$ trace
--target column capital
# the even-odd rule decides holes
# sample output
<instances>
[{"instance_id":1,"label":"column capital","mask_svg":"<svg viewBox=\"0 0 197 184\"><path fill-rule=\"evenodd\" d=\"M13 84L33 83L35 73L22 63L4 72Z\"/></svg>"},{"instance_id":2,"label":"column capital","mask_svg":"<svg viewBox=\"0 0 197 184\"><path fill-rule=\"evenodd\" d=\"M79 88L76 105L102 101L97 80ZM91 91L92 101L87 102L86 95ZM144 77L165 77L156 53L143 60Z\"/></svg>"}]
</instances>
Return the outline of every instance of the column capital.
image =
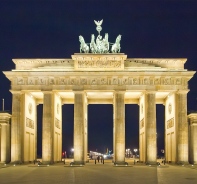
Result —
<instances>
[{"instance_id":1,"label":"column capital","mask_svg":"<svg viewBox=\"0 0 197 184\"><path fill-rule=\"evenodd\" d=\"M73 93L76 94L85 94L85 91L83 90L73 90Z\"/></svg>"},{"instance_id":2,"label":"column capital","mask_svg":"<svg viewBox=\"0 0 197 184\"><path fill-rule=\"evenodd\" d=\"M156 91L151 90L147 90L143 93L146 94L156 94Z\"/></svg>"},{"instance_id":3,"label":"column capital","mask_svg":"<svg viewBox=\"0 0 197 184\"><path fill-rule=\"evenodd\" d=\"M189 120L189 124L191 125L195 125L196 127L197 123L197 113L191 113L187 116Z\"/></svg>"},{"instance_id":4,"label":"column capital","mask_svg":"<svg viewBox=\"0 0 197 184\"><path fill-rule=\"evenodd\" d=\"M114 94L118 93L125 94L126 91L124 90L114 90L113 94L114 92Z\"/></svg>"},{"instance_id":5,"label":"column capital","mask_svg":"<svg viewBox=\"0 0 197 184\"><path fill-rule=\"evenodd\" d=\"M83 90L73 90L73 93L85 93L85 91Z\"/></svg>"},{"instance_id":6,"label":"column capital","mask_svg":"<svg viewBox=\"0 0 197 184\"><path fill-rule=\"evenodd\" d=\"M51 91L40 91L44 94L53 94L55 92Z\"/></svg>"},{"instance_id":7,"label":"column capital","mask_svg":"<svg viewBox=\"0 0 197 184\"><path fill-rule=\"evenodd\" d=\"M178 94L186 94L190 91L188 90L179 90L175 93Z\"/></svg>"},{"instance_id":8,"label":"column capital","mask_svg":"<svg viewBox=\"0 0 197 184\"><path fill-rule=\"evenodd\" d=\"M17 91L11 90L9 91L13 94L23 94L25 92L21 91Z\"/></svg>"}]
</instances>

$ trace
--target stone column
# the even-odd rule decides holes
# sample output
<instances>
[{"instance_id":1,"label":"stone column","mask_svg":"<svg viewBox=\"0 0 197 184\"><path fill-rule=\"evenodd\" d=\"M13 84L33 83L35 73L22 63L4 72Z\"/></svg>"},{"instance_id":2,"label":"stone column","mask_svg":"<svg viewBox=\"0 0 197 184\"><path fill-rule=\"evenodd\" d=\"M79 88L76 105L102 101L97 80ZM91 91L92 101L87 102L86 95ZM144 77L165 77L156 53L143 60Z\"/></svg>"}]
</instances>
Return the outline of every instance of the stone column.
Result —
<instances>
[{"instance_id":1,"label":"stone column","mask_svg":"<svg viewBox=\"0 0 197 184\"><path fill-rule=\"evenodd\" d=\"M146 93L145 108L146 113L145 114L145 120L146 126L145 124L146 138L146 163L149 164L156 164L157 162L157 145L156 128L156 113L155 96L155 92L154 92L151 91Z\"/></svg>"},{"instance_id":2,"label":"stone column","mask_svg":"<svg viewBox=\"0 0 197 184\"><path fill-rule=\"evenodd\" d=\"M84 143L85 135L84 137L85 126L84 128L85 120L85 96L84 92L80 92L82 91L78 92L75 92L74 103L74 163L70 163L76 165L86 164L85 163L84 156L85 152L84 147L85 149Z\"/></svg>"},{"instance_id":3,"label":"stone column","mask_svg":"<svg viewBox=\"0 0 197 184\"><path fill-rule=\"evenodd\" d=\"M22 139L23 135L22 126L23 117L22 108L23 110L22 103L22 99L23 101L22 94L19 92L12 92L12 115L11 132L11 162L14 163L21 163L22 161Z\"/></svg>"},{"instance_id":4,"label":"stone column","mask_svg":"<svg viewBox=\"0 0 197 184\"><path fill-rule=\"evenodd\" d=\"M44 92L43 105L43 114L42 131L42 162L45 164L51 164L54 162L53 153L53 144L54 138L53 134L54 130L54 102L53 93L51 92Z\"/></svg>"},{"instance_id":5,"label":"stone column","mask_svg":"<svg viewBox=\"0 0 197 184\"><path fill-rule=\"evenodd\" d=\"M189 142L189 160L190 164L197 164L197 113L192 113L188 115L189 125L189 139L190 137Z\"/></svg>"},{"instance_id":6,"label":"stone column","mask_svg":"<svg viewBox=\"0 0 197 184\"><path fill-rule=\"evenodd\" d=\"M84 108L84 120L85 118L84 123L84 161L86 162L90 161L87 159L88 147L88 118L87 120L88 116L87 102L87 98L85 94L84 101L85 99Z\"/></svg>"},{"instance_id":7,"label":"stone column","mask_svg":"<svg viewBox=\"0 0 197 184\"><path fill-rule=\"evenodd\" d=\"M125 112L124 95L125 91L116 91L118 92L114 92L114 140L115 138L114 145L114 156L115 154L114 163L116 165L122 165L126 164L125 161Z\"/></svg>"},{"instance_id":8,"label":"stone column","mask_svg":"<svg viewBox=\"0 0 197 184\"><path fill-rule=\"evenodd\" d=\"M177 130L177 163L179 164L188 163L188 130L187 113L187 92L189 91L178 91L176 95L176 112Z\"/></svg>"},{"instance_id":9,"label":"stone column","mask_svg":"<svg viewBox=\"0 0 197 184\"><path fill-rule=\"evenodd\" d=\"M10 161L10 149L11 151L10 146L11 146L10 143L10 121L11 115L8 113L3 113L5 112L1 113L0 114L0 137L1 135L0 140L1 140L0 145L0 162L3 163L9 163Z\"/></svg>"}]
</instances>

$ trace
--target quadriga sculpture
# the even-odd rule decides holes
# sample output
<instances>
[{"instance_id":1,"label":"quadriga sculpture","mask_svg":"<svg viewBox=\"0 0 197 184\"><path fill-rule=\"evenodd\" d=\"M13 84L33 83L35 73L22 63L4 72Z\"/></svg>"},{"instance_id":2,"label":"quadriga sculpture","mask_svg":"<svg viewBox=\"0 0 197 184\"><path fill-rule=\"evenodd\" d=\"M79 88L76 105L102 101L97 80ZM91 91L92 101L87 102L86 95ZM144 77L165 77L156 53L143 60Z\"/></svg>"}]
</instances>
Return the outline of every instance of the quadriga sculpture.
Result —
<instances>
[{"instance_id":1,"label":"quadriga sculpture","mask_svg":"<svg viewBox=\"0 0 197 184\"><path fill-rule=\"evenodd\" d=\"M84 38L80 35L79 37L80 45L80 53L84 52L87 53L89 52L89 47L85 42Z\"/></svg>"}]
</instances>

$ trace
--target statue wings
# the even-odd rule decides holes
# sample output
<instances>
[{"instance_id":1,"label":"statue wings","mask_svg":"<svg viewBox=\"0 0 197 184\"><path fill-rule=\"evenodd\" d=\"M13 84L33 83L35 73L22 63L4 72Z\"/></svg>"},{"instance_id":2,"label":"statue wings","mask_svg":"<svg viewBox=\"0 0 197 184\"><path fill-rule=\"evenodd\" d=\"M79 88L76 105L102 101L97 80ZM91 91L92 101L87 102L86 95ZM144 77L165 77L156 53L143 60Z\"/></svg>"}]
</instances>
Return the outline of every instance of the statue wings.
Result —
<instances>
[{"instance_id":1,"label":"statue wings","mask_svg":"<svg viewBox=\"0 0 197 184\"><path fill-rule=\"evenodd\" d=\"M94 19L94 21L97 26L101 26L101 25L103 21L103 19L100 21L95 21Z\"/></svg>"}]
</instances>

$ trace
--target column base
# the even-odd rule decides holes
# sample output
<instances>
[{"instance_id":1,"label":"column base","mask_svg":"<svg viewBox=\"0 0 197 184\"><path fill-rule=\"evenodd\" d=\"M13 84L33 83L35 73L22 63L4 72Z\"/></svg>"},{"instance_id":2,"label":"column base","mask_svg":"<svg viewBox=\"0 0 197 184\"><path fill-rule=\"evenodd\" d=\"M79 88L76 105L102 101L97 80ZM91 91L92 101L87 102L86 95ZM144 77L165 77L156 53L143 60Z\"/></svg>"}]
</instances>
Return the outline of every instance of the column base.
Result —
<instances>
[{"instance_id":1,"label":"column base","mask_svg":"<svg viewBox=\"0 0 197 184\"><path fill-rule=\"evenodd\" d=\"M6 164L10 162L2 161L0 163L2 164Z\"/></svg>"},{"instance_id":2,"label":"column base","mask_svg":"<svg viewBox=\"0 0 197 184\"><path fill-rule=\"evenodd\" d=\"M19 165L23 164L23 162L21 161L11 161L10 164Z\"/></svg>"},{"instance_id":3,"label":"column base","mask_svg":"<svg viewBox=\"0 0 197 184\"><path fill-rule=\"evenodd\" d=\"M153 161L149 161L144 164L148 165L159 165L159 162Z\"/></svg>"},{"instance_id":4,"label":"column base","mask_svg":"<svg viewBox=\"0 0 197 184\"><path fill-rule=\"evenodd\" d=\"M38 165L53 165L55 163L51 161L41 161L43 162L38 162Z\"/></svg>"},{"instance_id":5,"label":"column base","mask_svg":"<svg viewBox=\"0 0 197 184\"><path fill-rule=\"evenodd\" d=\"M194 162L190 162L190 164L197 165L197 161L192 161Z\"/></svg>"},{"instance_id":6,"label":"column base","mask_svg":"<svg viewBox=\"0 0 197 184\"><path fill-rule=\"evenodd\" d=\"M189 165L189 162L183 161L179 161L175 164L182 165Z\"/></svg>"},{"instance_id":7,"label":"column base","mask_svg":"<svg viewBox=\"0 0 197 184\"><path fill-rule=\"evenodd\" d=\"M70 165L71 166L84 166L85 164L85 162L83 161L73 161L75 162L71 162Z\"/></svg>"},{"instance_id":8,"label":"column base","mask_svg":"<svg viewBox=\"0 0 197 184\"><path fill-rule=\"evenodd\" d=\"M117 166L128 166L128 163L124 161L122 162L114 162L114 165Z\"/></svg>"}]
</instances>

